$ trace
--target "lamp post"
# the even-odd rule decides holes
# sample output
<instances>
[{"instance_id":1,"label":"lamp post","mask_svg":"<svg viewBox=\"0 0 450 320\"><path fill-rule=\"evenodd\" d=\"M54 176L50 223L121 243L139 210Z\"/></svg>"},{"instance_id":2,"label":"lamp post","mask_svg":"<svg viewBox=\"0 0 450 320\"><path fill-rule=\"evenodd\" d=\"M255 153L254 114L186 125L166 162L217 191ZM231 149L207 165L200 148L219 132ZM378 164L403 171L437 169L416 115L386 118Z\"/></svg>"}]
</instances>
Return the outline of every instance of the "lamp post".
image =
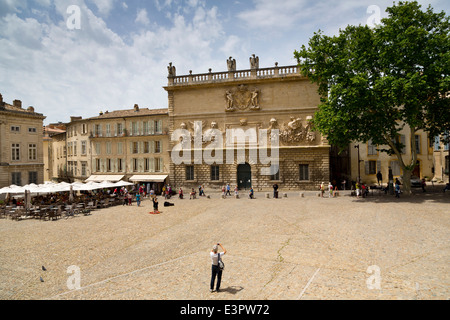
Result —
<instances>
[{"instance_id":1,"label":"lamp post","mask_svg":"<svg viewBox=\"0 0 450 320\"><path fill-rule=\"evenodd\" d=\"M354 147L358 149L358 183L361 183L360 168L360 161L361 163L360 156L360 150L359 145L357 145Z\"/></svg>"}]
</instances>

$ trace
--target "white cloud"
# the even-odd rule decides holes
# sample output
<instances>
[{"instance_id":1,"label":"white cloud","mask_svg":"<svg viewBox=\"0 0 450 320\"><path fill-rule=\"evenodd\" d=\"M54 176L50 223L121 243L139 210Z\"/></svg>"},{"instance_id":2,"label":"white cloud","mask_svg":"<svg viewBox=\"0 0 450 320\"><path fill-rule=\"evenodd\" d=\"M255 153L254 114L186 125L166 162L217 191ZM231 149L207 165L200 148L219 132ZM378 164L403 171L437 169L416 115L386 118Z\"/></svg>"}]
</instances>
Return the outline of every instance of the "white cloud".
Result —
<instances>
[{"instance_id":1,"label":"white cloud","mask_svg":"<svg viewBox=\"0 0 450 320\"><path fill-rule=\"evenodd\" d=\"M145 25L149 25L150 21L148 17L147 10L145 9L139 9L135 21L137 23L139 23Z\"/></svg>"},{"instance_id":2,"label":"white cloud","mask_svg":"<svg viewBox=\"0 0 450 320\"><path fill-rule=\"evenodd\" d=\"M91 0L96 6L100 14L104 16L108 16L111 11L114 7L116 0Z\"/></svg>"}]
</instances>

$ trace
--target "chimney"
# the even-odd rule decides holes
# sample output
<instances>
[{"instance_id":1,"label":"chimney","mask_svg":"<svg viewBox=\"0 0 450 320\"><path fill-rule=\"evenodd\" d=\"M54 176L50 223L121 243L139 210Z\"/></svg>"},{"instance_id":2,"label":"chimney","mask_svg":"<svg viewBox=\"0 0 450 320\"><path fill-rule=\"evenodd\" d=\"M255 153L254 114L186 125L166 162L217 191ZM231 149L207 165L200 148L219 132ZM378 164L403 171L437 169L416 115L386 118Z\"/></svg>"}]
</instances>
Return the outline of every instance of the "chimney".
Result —
<instances>
[{"instance_id":1,"label":"chimney","mask_svg":"<svg viewBox=\"0 0 450 320\"><path fill-rule=\"evenodd\" d=\"M22 104L21 100L17 100L17 99L13 101L13 106L17 108L22 108Z\"/></svg>"},{"instance_id":2,"label":"chimney","mask_svg":"<svg viewBox=\"0 0 450 320\"><path fill-rule=\"evenodd\" d=\"M137 112L139 111L139 107L138 104L135 104L134 107L134 111Z\"/></svg>"},{"instance_id":3,"label":"chimney","mask_svg":"<svg viewBox=\"0 0 450 320\"><path fill-rule=\"evenodd\" d=\"M100 111L99 114L101 117L103 115L103 111Z\"/></svg>"}]
</instances>

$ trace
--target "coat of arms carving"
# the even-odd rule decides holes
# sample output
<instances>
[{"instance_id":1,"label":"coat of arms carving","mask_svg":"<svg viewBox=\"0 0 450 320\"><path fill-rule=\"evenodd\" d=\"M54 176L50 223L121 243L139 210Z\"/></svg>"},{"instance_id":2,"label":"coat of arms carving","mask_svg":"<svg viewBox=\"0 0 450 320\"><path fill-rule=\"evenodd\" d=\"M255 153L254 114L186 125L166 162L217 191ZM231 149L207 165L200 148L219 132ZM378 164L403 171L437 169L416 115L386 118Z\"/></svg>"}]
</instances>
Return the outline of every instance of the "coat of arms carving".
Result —
<instances>
[{"instance_id":1,"label":"coat of arms carving","mask_svg":"<svg viewBox=\"0 0 450 320\"><path fill-rule=\"evenodd\" d=\"M259 102L260 96L260 90L254 88L250 89L245 85L239 85L236 89L228 90L225 95L226 100L227 104L226 108L226 112L233 112L239 110L243 111L248 109L255 111L260 110Z\"/></svg>"}]
</instances>

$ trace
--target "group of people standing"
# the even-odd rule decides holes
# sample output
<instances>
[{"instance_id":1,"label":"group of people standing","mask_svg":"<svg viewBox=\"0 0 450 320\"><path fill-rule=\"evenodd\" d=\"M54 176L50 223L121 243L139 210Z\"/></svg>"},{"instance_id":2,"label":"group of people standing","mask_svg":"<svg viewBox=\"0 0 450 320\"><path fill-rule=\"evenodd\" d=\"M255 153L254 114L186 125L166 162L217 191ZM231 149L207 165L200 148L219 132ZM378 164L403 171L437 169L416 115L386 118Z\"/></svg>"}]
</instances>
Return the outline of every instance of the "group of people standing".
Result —
<instances>
[{"instance_id":1,"label":"group of people standing","mask_svg":"<svg viewBox=\"0 0 450 320\"><path fill-rule=\"evenodd\" d=\"M326 187L323 181L319 187L321 197L324 197L325 191L328 190L328 196L329 198L338 196L339 195L339 191L337 186L333 187L333 186L330 181L329 183Z\"/></svg>"}]
</instances>

